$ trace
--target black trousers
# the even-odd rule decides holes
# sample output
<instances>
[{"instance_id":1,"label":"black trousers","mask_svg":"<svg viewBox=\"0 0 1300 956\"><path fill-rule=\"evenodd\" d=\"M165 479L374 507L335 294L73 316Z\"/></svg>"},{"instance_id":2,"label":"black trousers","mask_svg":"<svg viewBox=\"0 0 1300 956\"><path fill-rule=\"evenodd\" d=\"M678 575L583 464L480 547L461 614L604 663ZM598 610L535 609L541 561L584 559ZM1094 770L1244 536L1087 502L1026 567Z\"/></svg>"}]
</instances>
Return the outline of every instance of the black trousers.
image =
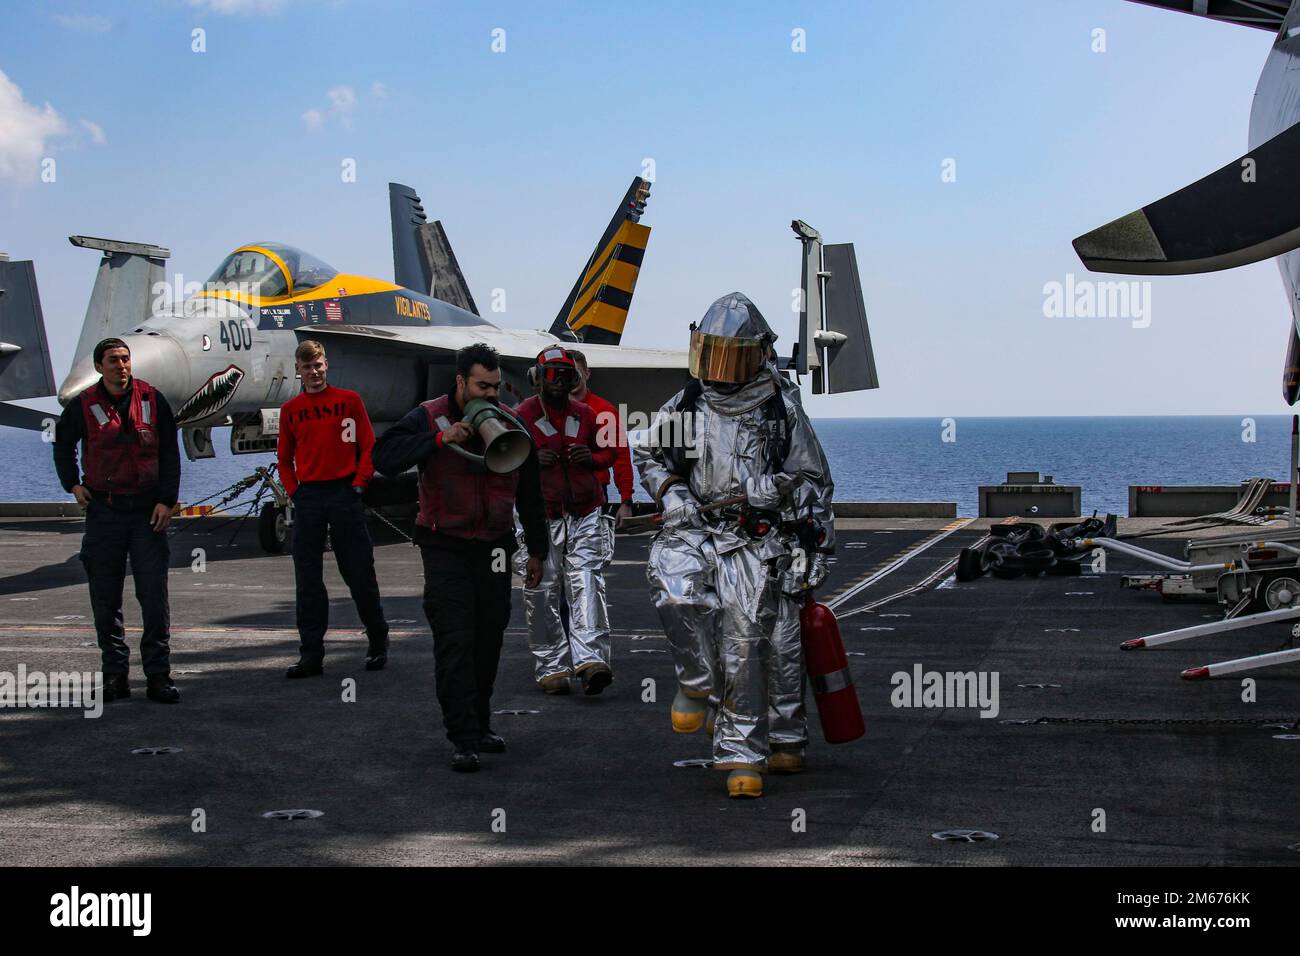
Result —
<instances>
[{"instance_id":1,"label":"black trousers","mask_svg":"<svg viewBox=\"0 0 1300 956\"><path fill-rule=\"evenodd\" d=\"M490 726L491 700L506 626L510 619L512 593L510 552L512 542L456 541L420 545L425 575L423 607L431 628L434 642L436 688L447 736L454 743L475 743Z\"/></svg>"},{"instance_id":2,"label":"black trousers","mask_svg":"<svg viewBox=\"0 0 1300 956\"><path fill-rule=\"evenodd\" d=\"M372 541L367 528L361 496L353 490L349 478L337 481L301 483L293 496L294 514L293 554L296 586L296 621L300 636L300 654L305 660L319 662L324 658L324 636L328 628L329 600L323 577L323 559L328 534L332 543L337 566L346 584L370 639L382 640L388 633L375 573Z\"/></svg>"},{"instance_id":3,"label":"black trousers","mask_svg":"<svg viewBox=\"0 0 1300 956\"><path fill-rule=\"evenodd\" d=\"M93 617L105 675L126 674L129 669L129 649L124 639L123 592L127 561L129 556L136 596L142 615L141 657L145 675L164 675L169 673L170 622L167 578L170 550L166 534L153 531L151 524L152 507L117 512L93 498L86 512L86 527L79 557L87 572Z\"/></svg>"}]
</instances>

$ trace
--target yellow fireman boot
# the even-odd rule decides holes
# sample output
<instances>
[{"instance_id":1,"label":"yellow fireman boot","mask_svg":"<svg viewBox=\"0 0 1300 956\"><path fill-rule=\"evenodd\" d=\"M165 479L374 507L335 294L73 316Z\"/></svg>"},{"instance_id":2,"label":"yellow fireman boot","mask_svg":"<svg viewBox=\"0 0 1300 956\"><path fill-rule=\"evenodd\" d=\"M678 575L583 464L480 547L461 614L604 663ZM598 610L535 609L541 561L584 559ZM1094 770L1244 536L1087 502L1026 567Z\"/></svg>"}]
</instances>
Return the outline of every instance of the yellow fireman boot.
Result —
<instances>
[{"instance_id":1,"label":"yellow fireman boot","mask_svg":"<svg viewBox=\"0 0 1300 956\"><path fill-rule=\"evenodd\" d=\"M768 768L770 772L781 774L794 774L803 772L805 768L804 756L802 752L790 750L781 750L772 752L768 760Z\"/></svg>"},{"instance_id":2,"label":"yellow fireman boot","mask_svg":"<svg viewBox=\"0 0 1300 956\"><path fill-rule=\"evenodd\" d=\"M707 703L705 698L695 698L688 696L684 690L679 687L672 703L671 712L671 718L673 730L678 733L695 733L704 726Z\"/></svg>"},{"instance_id":3,"label":"yellow fireman boot","mask_svg":"<svg viewBox=\"0 0 1300 956\"><path fill-rule=\"evenodd\" d=\"M736 769L730 771L727 778L727 789L729 798L757 798L762 796L763 788L762 774L757 771L748 769Z\"/></svg>"},{"instance_id":4,"label":"yellow fireman boot","mask_svg":"<svg viewBox=\"0 0 1300 956\"><path fill-rule=\"evenodd\" d=\"M568 671L560 673L552 674L541 679L538 683L541 690L545 693L551 695L566 695L570 693L570 675Z\"/></svg>"}]
</instances>

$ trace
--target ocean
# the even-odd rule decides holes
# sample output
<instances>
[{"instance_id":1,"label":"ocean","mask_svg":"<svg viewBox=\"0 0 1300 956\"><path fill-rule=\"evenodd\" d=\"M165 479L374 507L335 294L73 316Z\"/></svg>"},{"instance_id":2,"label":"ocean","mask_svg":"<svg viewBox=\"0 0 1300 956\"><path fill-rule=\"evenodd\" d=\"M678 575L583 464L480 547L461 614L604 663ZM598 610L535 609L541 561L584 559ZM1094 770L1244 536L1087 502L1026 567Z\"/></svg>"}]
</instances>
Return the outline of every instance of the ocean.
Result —
<instances>
[{"instance_id":1,"label":"ocean","mask_svg":"<svg viewBox=\"0 0 1300 956\"><path fill-rule=\"evenodd\" d=\"M1008 471L1036 471L1053 476L1058 484L1081 484L1084 510L1127 514L1129 484L1234 484L1252 476L1287 480L1290 436L1290 415L1261 416L962 418L821 419L813 422L831 466L838 501L956 501L960 516L977 515L978 486L1003 482ZM0 427L0 501L67 500L55 476L50 448L39 433ZM259 466L274 462L274 455L228 455L228 429L213 430L218 458L195 463L182 458L182 501L193 503L226 487Z\"/></svg>"}]
</instances>

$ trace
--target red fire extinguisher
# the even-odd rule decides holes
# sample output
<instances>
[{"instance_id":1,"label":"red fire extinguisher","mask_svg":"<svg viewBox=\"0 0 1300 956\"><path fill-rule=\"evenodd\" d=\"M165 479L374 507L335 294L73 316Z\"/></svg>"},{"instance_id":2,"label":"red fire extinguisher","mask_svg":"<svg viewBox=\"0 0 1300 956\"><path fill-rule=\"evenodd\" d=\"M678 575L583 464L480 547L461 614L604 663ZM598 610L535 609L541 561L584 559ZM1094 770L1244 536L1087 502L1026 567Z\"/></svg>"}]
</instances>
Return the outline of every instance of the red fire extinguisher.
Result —
<instances>
[{"instance_id":1,"label":"red fire extinguisher","mask_svg":"<svg viewBox=\"0 0 1300 956\"><path fill-rule=\"evenodd\" d=\"M800 613L801 635L806 667L826 741L832 744L849 742L864 735L865 727L859 703L852 680L837 621L831 609L815 600L812 593L808 591Z\"/></svg>"}]
</instances>

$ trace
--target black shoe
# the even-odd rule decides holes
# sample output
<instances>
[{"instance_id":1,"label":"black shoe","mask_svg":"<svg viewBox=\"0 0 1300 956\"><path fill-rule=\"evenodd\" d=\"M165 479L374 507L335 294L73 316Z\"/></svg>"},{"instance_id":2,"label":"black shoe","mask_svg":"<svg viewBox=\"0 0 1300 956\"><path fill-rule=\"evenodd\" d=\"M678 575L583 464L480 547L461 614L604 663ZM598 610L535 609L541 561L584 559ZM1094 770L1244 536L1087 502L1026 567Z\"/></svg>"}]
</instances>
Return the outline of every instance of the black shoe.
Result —
<instances>
[{"instance_id":1,"label":"black shoe","mask_svg":"<svg viewBox=\"0 0 1300 956\"><path fill-rule=\"evenodd\" d=\"M306 659L300 659L300 661L289 668L286 672L285 677L292 679L323 675L323 666L321 661L310 661Z\"/></svg>"},{"instance_id":2,"label":"black shoe","mask_svg":"<svg viewBox=\"0 0 1300 956\"><path fill-rule=\"evenodd\" d=\"M477 772L480 767L478 753L474 746L470 744L457 744L451 760L451 768L458 772Z\"/></svg>"},{"instance_id":3,"label":"black shoe","mask_svg":"<svg viewBox=\"0 0 1300 956\"><path fill-rule=\"evenodd\" d=\"M506 749L505 740L489 728L482 736L478 744L478 750L481 752L497 754L504 753Z\"/></svg>"},{"instance_id":4,"label":"black shoe","mask_svg":"<svg viewBox=\"0 0 1300 956\"><path fill-rule=\"evenodd\" d=\"M595 664L582 672L581 677L584 694L588 696L598 695L608 686L612 683L612 673L608 666L601 664Z\"/></svg>"},{"instance_id":5,"label":"black shoe","mask_svg":"<svg viewBox=\"0 0 1300 956\"><path fill-rule=\"evenodd\" d=\"M365 669L369 671L376 671L381 669L386 665L389 646L389 639L386 633L380 640L370 639L367 655L365 659Z\"/></svg>"},{"instance_id":6,"label":"black shoe","mask_svg":"<svg viewBox=\"0 0 1300 956\"><path fill-rule=\"evenodd\" d=\"M121 699L129 698L131 694L127 674L104 674L103 696L106 703Z\"/></svg>"},{"instance_id":7,"label":"black shoe","mask_svg":"<svg viewBox=\"0 0 1300 956\"><path fill-rule=\"evenodd\" d=\"M147 675L147 697L151 700L161 703L178 703L180 699L179 691L173 684L169 674Z\"/></svg>"}]
</instances>

